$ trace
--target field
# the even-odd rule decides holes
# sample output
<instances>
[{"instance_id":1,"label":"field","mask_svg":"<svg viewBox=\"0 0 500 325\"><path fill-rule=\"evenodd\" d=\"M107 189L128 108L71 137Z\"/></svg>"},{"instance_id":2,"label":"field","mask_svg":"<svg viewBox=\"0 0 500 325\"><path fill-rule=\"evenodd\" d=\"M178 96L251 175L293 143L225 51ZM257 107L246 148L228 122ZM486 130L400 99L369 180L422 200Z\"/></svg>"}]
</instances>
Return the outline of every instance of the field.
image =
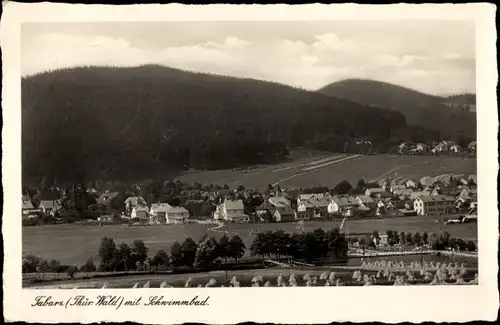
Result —
<instances>
[{"instance_id":1,"label":"field","mask_svg":"<svg viewBox=\"0 0 500 325\"><path fill-rule=\"evenodd\" d=\"M65 264L72 264L81 265L89 258L93 258L98 263L97 251L102 237L107 236L113 238L119 244L124 242L130 245L136 239L144 240L150 251L150 255L154 255L159 249L167 249L176 241L182 241L188 236L198 241L205 233L219 238L227 231L229 236L236 234L241 236L248 248L250 246L255 235L255 230L263 231L281 229L288 232L296 232L296 223L275 223L273 224L231 224L224 228L216 230L210 230L205 226L196 224L129 227L122 225L105 226L101 227L72 225L51 225L36 227L23 227L23 253L30 253L35 254L45 259L56 259ZM347 231L351 233L362 233L377 230L384 232L389 229L399 231L412 232L435 232L448 231L452 236L467 239L477 240L477 224L475 223L443 226L434 222L435 217L412 217L371 220L359 220L347 222ZM311 221L305 223L305 230L308 231L316 228L331 229L339 226L339 221ZM249 230L253 230L254 235L250 235Z\"/></svg>"},{"instance_id":2,"label":"field","mask_svg":"<svg viewBox=\"0 0 500 325\"><path fill-rule=\"evenodd\" d=\"M226 184L234 188L240 185L250 188L265 188L270 184L280 184L282 188L294 187L303 188L318 186L327 186L331 188L345 179L354 185L361 178L368 181L388 177L407 177L417 180L425 176L436 176L446 174L462 174L466 177L471 174L476 174L477 166L475 159L446 156L411 156L381 155L359 156L345 160L341 160L345 157L354 155L337 154L322 152L313 152L309 154L303 151L292 153L292 161L276 165L256 166L252 168L225 170L192 172L178 177L180 181L192 182L197 181L204 184Z\"/></svg>"}]
</instances>

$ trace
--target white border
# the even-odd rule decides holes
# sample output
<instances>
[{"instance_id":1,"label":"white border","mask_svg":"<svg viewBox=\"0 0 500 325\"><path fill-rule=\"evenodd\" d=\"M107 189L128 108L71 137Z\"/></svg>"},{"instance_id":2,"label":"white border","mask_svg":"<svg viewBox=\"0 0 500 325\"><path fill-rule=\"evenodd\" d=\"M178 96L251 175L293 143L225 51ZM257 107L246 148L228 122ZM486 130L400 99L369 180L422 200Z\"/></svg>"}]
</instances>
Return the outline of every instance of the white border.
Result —
<instances>
[{"instance_id":1,"label":"white border","mask_svg":"<svg viewBox=\"0 0 500 325\"><path fill-rule=\"evenodd\" d=\"M322 323L334 321L377 321L393 323L404 321L450 321L495 320L498 308L497 266L498 213L497 209L496 182L498 168L496 87L497 79L496 53L495 6L490 4L390 5L302 5L298 6L278 5L212 5L208 6L160 5L106 6L102 5L26 4L5 2L1 24L3 59L3 155L2 166L4 193L4 207L3 230L5 259L4 266L4 318L9 321L54 322L132 321L155 324L166 323L197 322L224 324L246 321L286 323ZM59 299L64 299L78 292L96 296L97 290L41 290L33 291L21 289L21 225L19 219L21 187L20 94L20 23L26 22L151 21L240 21L371 20L475 20L476 25L478 133L478 173L480 214L479 221L479 286L430 286L386 287L293 288L187 289L162 289L161 294L174 298L210 295L210 307L191 310L187 307L151 308L140 311L136 308L123 308L118 312L112 309L85 308L73 309L33 308L29 307L35 295L50 294ZM128 296L159 294L160 289L126 290L99 290Z\"/></svg>"}]
</instances>

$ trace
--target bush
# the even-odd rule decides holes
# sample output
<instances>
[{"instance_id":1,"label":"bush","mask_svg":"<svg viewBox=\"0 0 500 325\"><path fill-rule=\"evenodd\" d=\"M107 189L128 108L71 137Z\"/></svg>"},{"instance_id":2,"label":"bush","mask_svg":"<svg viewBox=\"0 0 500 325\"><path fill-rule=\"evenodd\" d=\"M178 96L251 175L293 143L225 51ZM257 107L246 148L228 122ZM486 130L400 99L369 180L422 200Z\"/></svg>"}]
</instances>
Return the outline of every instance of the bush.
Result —
<instances>
[{"instance_id":1,"label":"bush","mask_svg":"<svg viewBox=\"0 0 500 325\"><path fill-rule=\"evenodd\" d=\"M74 276L78 271L78 267L73 265L69 267L66 271L66 272L72 279Z\"/></svg>"}]
</instances>

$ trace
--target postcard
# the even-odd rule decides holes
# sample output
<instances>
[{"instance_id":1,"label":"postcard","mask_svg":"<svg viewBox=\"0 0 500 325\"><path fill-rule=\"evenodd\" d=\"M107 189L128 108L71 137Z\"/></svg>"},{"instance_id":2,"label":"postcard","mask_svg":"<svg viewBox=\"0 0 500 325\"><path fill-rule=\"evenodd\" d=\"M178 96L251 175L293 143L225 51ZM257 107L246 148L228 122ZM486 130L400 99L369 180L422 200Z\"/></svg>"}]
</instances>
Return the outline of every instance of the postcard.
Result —
<instances>
[{"instance_id":1,"label":"postcard","mask_svg":"<svg viewBox=\"0 0 500 325\"><path fill-rule=\"evenodd\" d=\"M3 62L2 103L3 112L2 155L5 320L47 323L125 321L153 324L192 322L229 325L243 321L285 323L466 321L495 319L498 311L497 264L498 218L496 184L498 169L498 134L495 6L487 4L395 5L224 5L188 6L179 4L119 6L5 3L1 26Z\"/></svg>"}]
</instances>

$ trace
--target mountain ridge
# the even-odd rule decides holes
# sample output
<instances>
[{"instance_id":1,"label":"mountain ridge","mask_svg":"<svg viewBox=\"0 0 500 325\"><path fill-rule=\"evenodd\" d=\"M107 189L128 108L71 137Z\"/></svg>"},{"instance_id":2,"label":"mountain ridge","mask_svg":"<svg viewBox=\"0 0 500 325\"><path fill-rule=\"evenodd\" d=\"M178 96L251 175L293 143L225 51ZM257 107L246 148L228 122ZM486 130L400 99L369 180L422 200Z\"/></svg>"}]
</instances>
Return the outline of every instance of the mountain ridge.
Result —
<instances>
[{"instance_id":1,"label":"mountain ridge","mask_svg":"<svg viewBox=\"0 0 500 325\"><path fill-rule=\"evenodd\" d=\"M246 164L271 163L286 159L288 149L300 146L317 146L334 151L343 151L346 142L359 138L368 138L375 144L391 145L405 135L406 119L401 113L379 108L371 108L342 99L281 84L250 79L190 72L156 65L145 65L131 68L100 67L77 67L46 72L22 78L22 111L23 179L39 178L43 175L56 180L70 180L86 178L105 179L135 177L141 178L164 174L166 170L176 170L188 168L212 169L227 168Z\"/></svg>"},{"instance_id":2,"label":"mountain ridge","mask_svg":"<svg viewBox=\"0 0 500 325\"><path fill-rule=\"evenodd\" d=\"M421 126L436 130L442 131L445 137L450 137L454 138L461 134L471 138L475 138L476 130L475 119L476 121L476 114L466 109L461 110L454 106L446 105L449 103L460 103L456 100L468 96L468 102L462 104L470 105L473 100L475 106L475 95L469 94L463 94L444 97L427 94L406 87L395 85L390 83L366 79L346 79L329 84L319 89L318 92L337 98L340 98L364 105L386 108L403 113L405 116L408 124Z\"/></svg>"}]
</instances>

